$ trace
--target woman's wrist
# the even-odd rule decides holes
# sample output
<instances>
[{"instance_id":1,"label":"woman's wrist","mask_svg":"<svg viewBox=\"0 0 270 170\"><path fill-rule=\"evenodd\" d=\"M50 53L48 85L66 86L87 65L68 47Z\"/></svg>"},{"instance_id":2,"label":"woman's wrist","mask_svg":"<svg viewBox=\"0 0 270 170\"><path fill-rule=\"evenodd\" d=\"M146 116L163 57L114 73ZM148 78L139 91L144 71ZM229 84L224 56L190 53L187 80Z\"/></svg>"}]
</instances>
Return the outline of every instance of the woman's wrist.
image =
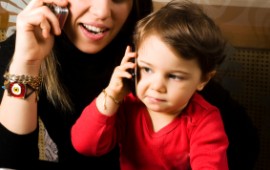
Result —
<instances>
[{"instance_id":1,"label":"woman's wrist","mask_svg":"<svg viewBox=\"0 0 270 170\"><path fill-rule=\"evenodd\" d=\"M10 72L8 73L15 74L21 74L33 76L37 76L41 73L40 72L41 61L37 61L33 62L13 60L10 65L8 71Z\"/></svg>"},{"instance_id":2,"label":"woman's wrist","mask_svg":"<svg viewBox=\"0 0 270 170\"><path fill-rule=\"evenodd\" d=\"M4 89L7 90L9 96L15 97L18 98L27 99L31 94L36 93L36 101L38 101L38 96L40 88L42 81L42 77L40 76L21 75L11 74L8 72L7 71L4 75L5 80L4 83Z\"/></svg>"}]
</instances>

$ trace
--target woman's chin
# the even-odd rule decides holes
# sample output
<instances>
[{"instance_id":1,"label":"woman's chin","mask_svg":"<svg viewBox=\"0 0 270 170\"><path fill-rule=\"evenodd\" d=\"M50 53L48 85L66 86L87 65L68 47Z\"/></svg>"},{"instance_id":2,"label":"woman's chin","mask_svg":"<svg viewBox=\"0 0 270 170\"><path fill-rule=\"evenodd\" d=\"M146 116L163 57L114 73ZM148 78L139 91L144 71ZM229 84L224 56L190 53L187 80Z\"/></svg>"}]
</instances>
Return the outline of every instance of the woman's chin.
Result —
<instances>
[{"instance_id":1,"label":"woman's chin","mask_svg":"<svg viewBox=\"0 0 270 170\"><path fill-rule=\"evenodd\" d=\"M85 53L92 54L94 54L99 52L108 44L104 44L96 43L95 44L82 42L82 43L75 44L76 47L81 51Z\"/></svg>"}]
</instances>

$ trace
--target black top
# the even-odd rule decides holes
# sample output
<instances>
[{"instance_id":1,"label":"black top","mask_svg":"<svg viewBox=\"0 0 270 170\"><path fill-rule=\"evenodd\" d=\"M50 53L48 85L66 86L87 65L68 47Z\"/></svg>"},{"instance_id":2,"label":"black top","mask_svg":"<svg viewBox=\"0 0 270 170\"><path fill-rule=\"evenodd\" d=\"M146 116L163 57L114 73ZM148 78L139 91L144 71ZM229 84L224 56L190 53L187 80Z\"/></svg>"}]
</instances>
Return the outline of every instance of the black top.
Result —
<instances>
[{"instance_id":1,"label":"black top","mask_svg":"<svg viewBox=\"0 0 270 170\"><path fill-rule=\"evenodd\" d=\"M113 152L99 158L86 157L78 154L73 148L71 144L70 131L72 125L79 116L83 108L89 104L108 84L114 67L119 64L120 60L124 55L125 46L127 42L119 41L116 40L99 53L94 55L87 54L80 51L69 41L67 37L63 34L55 39L54 51L60 64L58 69L61 85L64 86L71 98L76 110L72 113L63 112L61 109L55 107L48 101L44 90L40 93L38 105L38 113L42 120L50 136L57 146L59 157L59 163L64 166L85 167L92 167L86 169L93 169L93 167L98 167L98 169L106 169L111 168L116 169L118 160L117 152ZM28 163L25 165L30 166L32 161L36 163L38 156L37 139L38 141L38 130L28 135L17 135L8 131L2 126L0 126L0 167L6 166L17 168L20 163ZM0 76L3 75L13 54L14 48L15 34L8 39L0 44ZM4 89L0 89L0 96L2 97ZM4 82L3 76L0 77L0 82Z\"/></svg>"},{"instance_id":2,"label":"black top","mask_svg":"<svg viewBox=\"0 0 270 170\"><path fill-rule=\"evenodd\" d=\"M93 55L83 53L76 49L63 34L56 38L55 46L54 50L62 67L58 68L61 84L68 90L67 92L70 96L75 107L74 113L65 113L58 109L48 102L44 91L41 92L38 104L38 112L49 134L58 147L59 153L59 163L55 164L38 161L38 150L37 146L38 134L38 129L32 133L27 135L17 135L12 133L0 125L0 167L18 168L22 164L31 169L36 163L39 169L59 169L67 167L77 169L119 169L117 148L113 151L105 156L93 158L80 155L72 148L70 137L70 128L79 116L83 108L91 102L101 91L107 85L113 70L115 66L119 64L120 60L123 56L126 42L119 41L115 40L100 53ZM227 91L214 81L210 81L201 94L212 104L219 108L224 122L225 130L229 139L228 158L230 170L249 169L253 169L258 153L258 147L259 145L257 132L251 121L246 113L245 109L232 99ZM14 48L15 36L12 36L4 42L0 43L0 75L4 74L8 63L13 54ZM1 98L4 90L0 90ZM0 82L4 81L1 75Z\"/></svg>"}]
</instances>

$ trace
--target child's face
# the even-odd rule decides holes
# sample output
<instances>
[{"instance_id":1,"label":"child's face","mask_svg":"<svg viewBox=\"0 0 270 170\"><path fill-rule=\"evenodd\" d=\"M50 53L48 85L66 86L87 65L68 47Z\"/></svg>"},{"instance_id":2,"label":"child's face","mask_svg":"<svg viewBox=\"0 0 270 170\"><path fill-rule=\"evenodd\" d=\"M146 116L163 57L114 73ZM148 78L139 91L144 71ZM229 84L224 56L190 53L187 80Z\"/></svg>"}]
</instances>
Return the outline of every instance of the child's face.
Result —
<instances>
[{"instance_id":1,"label":"child's face","mask_svg":"<svg viewBox=\"0 0 270 170\"><path fill-rule=\"evenodd\" d=\"M175 53L165 44L161 41L159 37L155 35L151 35L143 41L138 50L138 69L140 77L138 81L137 88L137 95L147 107L149 111L166 113L167 114L178 114L186 105L193 94L196 90L200 90L204 87L205 83L201 81L201 71L196 60L188 60L184 59L180 56Z\"/></svg>"}]
</instances>

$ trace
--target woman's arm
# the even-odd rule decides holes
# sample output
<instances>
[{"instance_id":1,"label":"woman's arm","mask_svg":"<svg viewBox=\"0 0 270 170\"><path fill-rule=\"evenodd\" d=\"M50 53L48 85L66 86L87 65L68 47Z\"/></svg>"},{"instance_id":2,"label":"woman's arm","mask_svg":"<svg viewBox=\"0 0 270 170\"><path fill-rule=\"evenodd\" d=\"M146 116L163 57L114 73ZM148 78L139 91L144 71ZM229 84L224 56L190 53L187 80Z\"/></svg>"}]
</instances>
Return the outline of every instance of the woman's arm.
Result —
<instances>
[{"instance_id":1,"label":"woman's arm","mask_svg":"<svg viewBox=\"0 0 270 170\"><path fill-rule=\"evenodd\" d=\"M25 166L32 162L38 159L38 150L37 146L38 134L38 129L31 133L23 135L19 135L12 132L7 129L0 122L0 167L20 168ZM0 49L1 47L0 54L0 75L5 75L4 74L8 64L14 52L15 38L16 34L14 34L6 40L0 43ZM1 87L0 92L0 99L1 101L4 91ZM0 82L2 87L4 81L4 77L0 76Z\"/></svg>"},{"instance_id":2,"label":"woman's arm","mask_svg":"<svg viewBox=\"0 0 270 170\"><path fill-rule=\"evenodd\" d=\"M54 35L59 35L61 31L56 16L50 11L51 10L42 4L47 3L54 3L61 6L67 5L67 0L60 1L54 0L55 1L47 0L42 1L40 0L33 0L28 5L17 17L16 30L16 43L13 58L8 70L8 74L18 76L25 75L33 77L37 77L40 72L40 66L44 58L48 55L52 48L54 39ZM37 103L36 99L37 97L36 93L31 94L30 96L24 99L10 96L6 90L5 90L0 107L0 123L9 130L17 134L27 134L33 132L37 126ZM7 82L12 82L10 77L6 78ZM5 87L8 88L9 84Z\"/></svg>"}]
</instances>

